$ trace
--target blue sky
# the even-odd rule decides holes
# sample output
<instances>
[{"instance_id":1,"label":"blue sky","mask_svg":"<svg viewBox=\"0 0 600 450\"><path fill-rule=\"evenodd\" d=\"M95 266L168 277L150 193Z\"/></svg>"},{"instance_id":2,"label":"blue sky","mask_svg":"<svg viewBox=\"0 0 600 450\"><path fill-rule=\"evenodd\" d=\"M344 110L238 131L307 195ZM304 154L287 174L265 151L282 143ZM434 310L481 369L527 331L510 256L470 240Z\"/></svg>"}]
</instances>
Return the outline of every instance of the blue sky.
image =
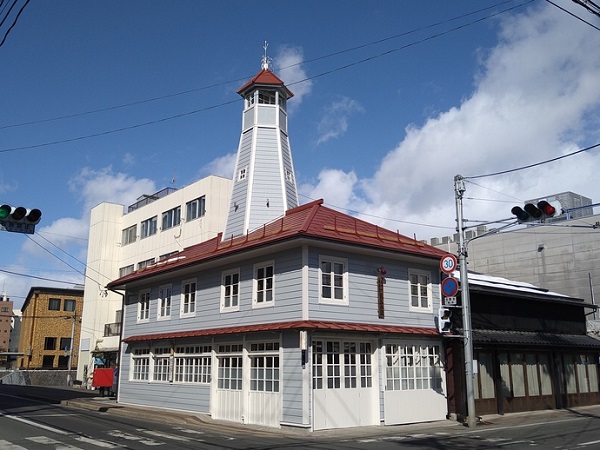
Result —
<instances>
[{"instance_id":1,"label":"blue sky","mask_svg":"<svg viewBox=\"0 0 600 450\"><path fill-rule=\"evenodd\" d=\"M40 208L44 215L33 236L1 232L0 286L19 307L31 286L68 286L83 280L90 208L105 200L129 205L139 196L173 184L179 188L211 173L230 177L240 132L242 103L235 91L259 71L265 40L274 70L296 95L289 103L291 144L302 203L321 197L330 205L420 240L455 233L454 175L474 176L506 170L554 158L600 142L600 20L569 0L537 1L468 0L308 1L217 2L136 0L95 2L87 0L52 2L31 0L0 49L0 104L0 202ZM489 222L510 217L510 207L530 198L566 191L578 192L600 202L599 150L593 150L538 168L474 180L466 185L465 218ZM56 283L31 277L65 281Z\"/></svg>"}]
</instances>

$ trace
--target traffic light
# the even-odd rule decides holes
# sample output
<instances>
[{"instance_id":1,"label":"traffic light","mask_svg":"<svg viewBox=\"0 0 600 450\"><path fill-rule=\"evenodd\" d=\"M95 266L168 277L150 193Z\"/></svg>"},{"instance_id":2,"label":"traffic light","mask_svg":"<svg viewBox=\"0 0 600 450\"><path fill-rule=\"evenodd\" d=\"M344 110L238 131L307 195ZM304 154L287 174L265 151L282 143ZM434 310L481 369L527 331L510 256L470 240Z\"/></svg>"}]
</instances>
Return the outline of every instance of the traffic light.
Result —
<instances>
[{"instance_id":1,"label":"traffic light","mask_svg":"<svg viewBox=\"0 0 600 450\"><path fill-rule=\"evenodd\" d=\"M553 217L558 214L558 215L562 214L562 208L559 202L555 202L551 203L545 200L541 200L535 205L531 203L526 203L522 209L520 206L515 206L511 209L511 213L516 216L519 223L524 223L538 221L543 221L544 219Z\"/></svg>"},{"instance_id":2,"label":"traffic light","mask_svg":"<svg viewBox=\"0 0 600 450\"><path fill-rule=\"evenodd\" d=\"M438 329L440 333L451 333L451 322L452 310L447 307L440 307L438 311Z\"/></svg>"},{"instance_id":3,"label":"traffic light","mask_svg":"<svg viewBox=\"0 0 600 450\"><path fill-rule=\"evenodd\" d=\"M42 214L39 209L30 209L20 206L16 207L6 204L2 204L0 207L0 229L7 231L18 232L22 233L33 234L35 229L35 225L40 222Z\"/></svg>"}]
</instances>

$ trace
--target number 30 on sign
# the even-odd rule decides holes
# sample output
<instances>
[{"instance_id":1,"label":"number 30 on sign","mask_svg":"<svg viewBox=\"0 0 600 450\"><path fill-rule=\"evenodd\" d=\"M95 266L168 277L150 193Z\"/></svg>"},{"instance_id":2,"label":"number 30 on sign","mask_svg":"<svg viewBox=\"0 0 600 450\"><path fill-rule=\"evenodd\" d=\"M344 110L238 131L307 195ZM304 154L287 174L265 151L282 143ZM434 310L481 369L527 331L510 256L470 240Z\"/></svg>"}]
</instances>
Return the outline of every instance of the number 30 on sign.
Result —
<instances>
[{"instance_id":1,"label":"number 30 on sign","mask_svg":"<svg viewBox=\"0 0 600 450\"><path fill-rule=\"evenodd\" d=\"M457 264L457 260L455 256L450 254L445 256L440 260L440 267L443 273L449 274L453 272L456 268Z\"/></svg>"}]
</instances>

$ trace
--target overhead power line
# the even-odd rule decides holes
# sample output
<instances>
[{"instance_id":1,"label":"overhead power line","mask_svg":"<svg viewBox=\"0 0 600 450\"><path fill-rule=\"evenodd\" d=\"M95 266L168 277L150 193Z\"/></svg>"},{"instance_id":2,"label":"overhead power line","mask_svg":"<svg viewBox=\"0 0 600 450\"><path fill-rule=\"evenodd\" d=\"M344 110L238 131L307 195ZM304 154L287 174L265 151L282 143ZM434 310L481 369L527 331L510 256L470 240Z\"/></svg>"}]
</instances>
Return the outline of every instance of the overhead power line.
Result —
<instances>
[{"instance_id":1,"label":"overhead power line","mask_svg":"<svg viewBox=\"0 0 600 450\"><path fill-rule=\"evenodd\" d=\"M9 34L15 26L22 12L29 2L29 0L26 0L17 13L13 20L12 24L8 28L5 33L0 44L0 48L5 43L7 38ZM0 23L0 27L2 27L9 16L13 8L16 4L18 0L14 0L5 16Z\"/></svg>"},{"instance_id":2,"label":"overhead power line","mask_svg":"<svg viewBox=\"0 0 600 450\"><path fill-rule=\"evenodd\" d=\"M426 37L372 56L340 66L300 80L287 84L291 86L315 79L372 61L443 36L460 30L505 13L512 11L535 1L536 0L525 0L518 4L489 14L485 16ZM83 140L135 129L192 115L232 104L242 100L236 99L187 112L121 128L60 140L38 144L0 149L0 153L10 152L44 147ZM505 1L494 6L452 18L446 21L420 28L411 31L345 50L311 60L304 61L302 65L324 58L383 42L387 40L413 33L453 21L511 2ZM156 98L109 108L113 109L156 100L167 97L156 97ZM107 110L99 109L94 111L64 116L62 118L72 117ZM57 120L61 118L45 119L45 121ZM217 86L230 83L229 82L212 85ZM28 122L25 124L33 124L37 122ZM3 127L19 126L18 124ZM170 96L182 95L178 93Z\"/></svg>"},{"instance_id":3,"label":"overhead power line","mask_svg":"<svg viewBox=\"0 0 600 450\"><path fill-rule=\"evenodd\" d=\"M600 142L591 146L572 152L568 154L546 160L524 166L519 167L502 171L486 174L471 176L464 177L465 180L469 180L474 179L495 176L510 173L531 168L546 164L569 157L585 152L589 151L595 148L600 147Z\"/></svg>"},{"instance_id":4,"label":"overhead power line","mask_svg":"<svg viewBox=\"0 0 600 450\"><path fill-rule=\"evenodd\" d=\"M5 129L50 122L65 119L79 117L92 114L120 109L184 95L244 81L253 76L255 74L251 74L245 77L217 83L161 96L157 96L142 100L76 113L43 119L0 126L0 130ZM376 45L425 30L439 26L493 9L505 4L514 2L512 0L508 0L445 20L380 39L367 43L348 48L285 66L279 69L284 70L301 65L305 65Z\"/></svg>"}]
</instances>

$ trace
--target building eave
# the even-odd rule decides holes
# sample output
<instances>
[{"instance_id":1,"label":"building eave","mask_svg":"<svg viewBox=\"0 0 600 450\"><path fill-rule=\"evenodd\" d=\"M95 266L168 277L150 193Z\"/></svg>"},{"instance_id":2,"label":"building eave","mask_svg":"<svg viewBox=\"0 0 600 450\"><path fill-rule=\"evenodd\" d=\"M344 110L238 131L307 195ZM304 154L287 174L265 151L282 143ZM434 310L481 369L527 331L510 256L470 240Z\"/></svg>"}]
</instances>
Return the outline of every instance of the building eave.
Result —
<instances>
[{"instance_id":1,"label":"building eave","mask_svg":"<svg viewBox=\"0 0 600 450\"><path fill-rule=\"evenodd\" d=\"M181 339L233 334L265 332L287 331L293 330L351 332L374 333L421 336L427 337L440 336L437 328L358 323L301 320L299 321L291 321L238 326L214 328L162 333L136 335L122 339L125 343Z\"/></svg>"}]
</instances>

